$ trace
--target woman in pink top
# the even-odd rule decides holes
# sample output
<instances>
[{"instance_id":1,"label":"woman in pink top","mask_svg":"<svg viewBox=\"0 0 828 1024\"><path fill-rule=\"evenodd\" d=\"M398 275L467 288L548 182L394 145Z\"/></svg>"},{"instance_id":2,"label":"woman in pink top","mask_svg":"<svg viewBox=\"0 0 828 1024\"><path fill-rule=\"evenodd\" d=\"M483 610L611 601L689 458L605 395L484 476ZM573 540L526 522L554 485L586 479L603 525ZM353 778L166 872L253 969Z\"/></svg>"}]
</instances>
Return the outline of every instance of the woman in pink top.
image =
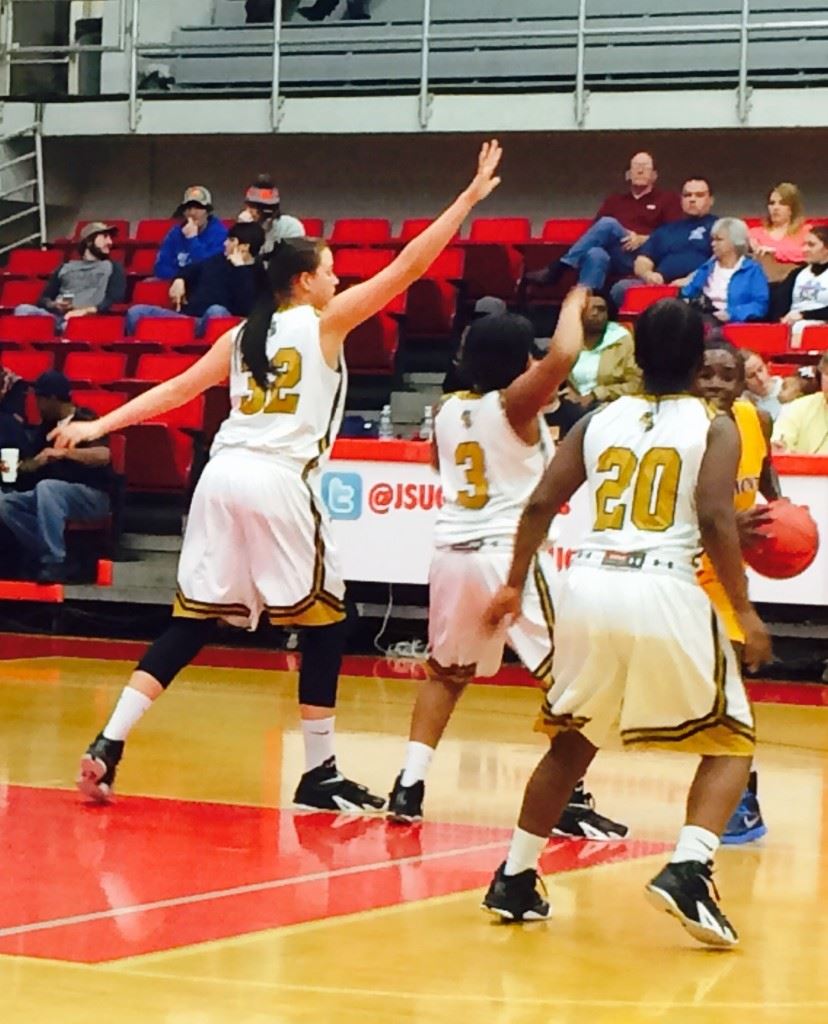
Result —
<instances>
[{"instance_id":1,"label":"woman in pink top","mask_svg":"<svg viewBox=\"0 0 828 1024\"><path fill-rule=\"evenodd\" d=\"M770 281L780 280L789 273L792 264L801 264L805 262L802 244L810 228L805 221L801 194L797 186L784 181L769 192L767 203L768 214L763 224L750 230L750 240L753 254L762 264Z\"/></svg>"}]
</instances>

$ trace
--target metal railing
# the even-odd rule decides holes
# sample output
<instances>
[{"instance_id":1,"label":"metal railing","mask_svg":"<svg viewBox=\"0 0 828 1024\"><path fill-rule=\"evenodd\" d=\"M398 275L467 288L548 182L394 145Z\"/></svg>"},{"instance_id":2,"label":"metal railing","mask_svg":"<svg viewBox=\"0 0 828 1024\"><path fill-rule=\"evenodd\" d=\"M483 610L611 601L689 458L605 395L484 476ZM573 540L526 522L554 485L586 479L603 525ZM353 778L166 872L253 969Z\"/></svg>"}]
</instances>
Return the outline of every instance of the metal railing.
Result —
<instances>
[{"instance_id":1,"label":"metal railing","mask_svg":"<svg viewBox=\"0 0 828 1024\"><path fill-rule=\"evenodd\" d=\"M38 227L36 231L16 238L11 242L0 247L0 256L21 245L37 240L40 245L44 245L47 237L46 212L41 127L37 122L18 131L0 137L0 145L11 143L19 139L33 141L33 151L0 162L0 174L10 168L32 163L33 176L0 192L0 201L4 201L17 194L31 189L35 200L31 204L12 214L0 219L0 228L36 216Z\"/></svg>"},{"instance_id":2,"label":"metal railing","mask_svg":"<svg viewBox=\"0 0 828 1024\"><path fill-rule=\"evenodd\" d=\"M738 40L739 50L738 66L731 68L736 78L736 113L740 123L747 123L750 109L750 43L757 34L778 31L811 31L828 29L828 17L805 20L785 20L783 13L776 20L751 21L751 0L742 0L738 20L660 25L645 24L641 18L631 16L628 24L607 26L589 23L589 0L578 0L574 27L500 29L486 23L487 40L514 43L542 40L571 41L575 49L575 66L573 99L574 123L581 128L586 123L589 92L587 86L587 50L589 41L597 37L619 41L639 38L653 40L695 37L726 37ZM40 57L40 63L72 60L82 53L123 53L128 57L128 79L129 127L132 132L137 128L140 102L139 85L140 62L142 58L227 52L227 42L188 44L140 41L141 15L145 0L118 0L118 40L116 45L19 46L12 43L10 16L6 20L6 30L0 44L0 66L6 62L24 63L20 56ZM420 44L420 63L418 101L419 124L424 130L428 125L431 107L430 55L434 42L463 44L468 38L468 32L439 31L435 34L430 0L422 0L421 24L413 27L413 31L383 35L383 43ZM277 0L271 42L243 44L237 56L267 55L271 56L270 125L277 132L282 119L283 99L281 72L284 39L281 0ZM0 0L0 5L12 10L15 0Z\"/></svg>"}]
</instances>

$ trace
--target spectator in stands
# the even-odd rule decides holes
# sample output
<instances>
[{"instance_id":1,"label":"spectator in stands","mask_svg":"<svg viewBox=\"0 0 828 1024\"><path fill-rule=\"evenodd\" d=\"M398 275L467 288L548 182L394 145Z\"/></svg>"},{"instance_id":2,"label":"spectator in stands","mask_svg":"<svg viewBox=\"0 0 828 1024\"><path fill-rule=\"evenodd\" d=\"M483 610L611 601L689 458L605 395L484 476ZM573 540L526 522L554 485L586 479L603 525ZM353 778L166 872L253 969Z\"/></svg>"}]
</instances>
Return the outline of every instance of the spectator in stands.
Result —
<instances>
[{"instance_id":1,"label":"spectator in stands","mask_svg":"<svg viewBox=\"0 0 828 1024\"><path fill-rule=\"evenodd\" d=\"M321 21L332 14L340 4L340 0L315 0L314 4L308 8L301 9L297 12L308 21ZM346 5L343 20L369 20L371 16L367 9L369 0L346 0Z\"/></svg>"},{"instance_id":2,"label":"spectator in stands","mask_svg":"<svg viewBox=\"0 0 828 1024\"><path fill-rule=\"evenodd\" d=\"M580 283L595 290L602 288L608 274L627 275L632 273L636 255L655 229L681 218L682 212L678 197L673 192L664 192L656 188L657 174L654 159L648 152L639 152L633 156L625 176L629 184L629 191L611 195L605 199L597 213L595 222L561 258L558 262L540 270L527 273L524 277L525 284L552 285L570 268L578 269Z\"/></svg>"},{"instance_id":3,"label":"spectator in stands","mask_svg":"<svg viewBox=\"0 0 828 1024\"><path fill-rule=\"evenodd\" d=\"M782 287L782 306L786 311L780 321L790 325L792 342L797 343L805 327L811 323L828 322L828 226L816 226L808 231L803 246L807 267L790 272Z\"/></svg>"},{"instance_id":4,"label":"spectator in stands","mask_svg":"<svg viewBox=\"0 0 828 1024\"><path fill-rule=\"evenodd\" d=\"M14 537L23 560L24 574L33 576L39 582L63 582L67 579L66 550L64 531L67 520L92 520L109 513L110 451L104 438L74 450L53 448L47 443L48 434L59 424L97 419L96 414L72 404L68 379L58 371L47 371L35 380L34 389L42 421L30 443L29 451L35 453L18 464L18 491L0 495L0 524Z\"/></svg>"},{"instance_id":5,"label":"spectator in stands","mask_svg":"<svg viewBox=\"0 0 828 1024\"><path fill-rule=\"evenodd\" d=\"M820 387L818 379L819 373L816 366L804 366L799 368L796 373L783 379L779 396L780 402L784 405L794 401L799 398L816 393Z\"/></svg>"},{"instance_id":6,"label":"spectator in stands","mask_svg":"<svg viewBox=\"0 0 828 1024\"><path fill-rule=\"evenodd\" d=\"M655 285L671 284L680 287L688 283L692 275L711 255L711 231L716 219L711 212L714 201L713 191L709 179L702 175L693 175L683 183L681 197L682 219L665 224L655 230L639 251L634 262L635 278L619 281L611 289L611 298L617 307L621 308L625 294L630 287L646 284Z\"/></svg>"},{"instance_id":7,"label":"spectator in stands","mask_svg":"<svg viewBox=\"0 0 828 1024\"><path fill-rule=\"evenodd\" d=\"M636 393L641 390L641 374L634 357L634 341L628 330L611 318L608 302L602 295L592 295L583 313L584 346L570 373L565 397L585 410L596 404L610 401L622 395Z\"/></svg>"},{"instance_id":8,"label":"spectator in stands","mask_svg":"<svg viewBox=\"0 0 828 1024\"><path fill-rule=\"evenodd\" d=\"M25 402L28 384L16 374L0 366L0 447L23 449L26 443L25 422Z\"/></svg>"},{"instance_id":9,"label":"spectator in stands","mask_svg":"<svg viewBox=\"0 0 828 1024\"><path fill-rule=\"evenodd\" d=\"M803 244L810 229L805 221L801 193L796 185L788 182L782 182L769 192L767 203L767 215L761 226L751 228L749 233L752 254L762 265L768 278L772 283L787 277L793 265L805 263Z\"/></svg>"},{"instance_id":10,"label":"spectator in stands","mask_svg":"<svg viewBox=\"0 0 828 1024\"><path fill-rule=\"evenodd\" d=\"M228 231L220 220L213 215L211 193L204 186L196 185L186 189L181 203L173 215L182 218L182 223L170 229L159 250L153 271L157 277L164 279L175 279L185 267L193 265L221 252Z\"/></svg>"},{"instance_id":11,"label":"spectator in stands","mask_svg":"<svg viewBox=\"0 0 828 1024\"><path fill-rule=\"evenodd\" d=\"M742 397L749 400L758 408L767 413L773 421L780 413L782 399L781 394L783 379L779 376L774 376L770 374L767 364L759 354L748 350L743 350L742 355L744 360L746 389Z\"/></svg>"},{"instance_id":12,"label":"spectator in stands","mask_svg":"<svg viewBox=\"0 0 828 1024\"><path fill-rule=\"evenodd\" d=\"M306 236L304 226L298 218L281 213L279 190L275 186L271 177L267 175L259 175L255 183L246 190L243 209L237 217L240 222L252 221L260 224L264 231L265 239L262 249L262 256L267 256L273 249L276 243L288 238Z\"/></svg>"},{"instance_id":13,"label":"spectator in stands","mask_svg":"<svg viewBox=\"0 0 828 1024\"><path fill-rule=\"evenodd\" d=\"M195 334L202 337L211 318L232 316L247 317L254 304L261 285L262 268L257 258L264 241L264 231L258 223L238 223L229 230L222 253L186 267L178 274L173 284L183 299L176 311L157 306L138 304L128 310L125 322L125 335L132 336L139 321L145 317L191 317L197 319Z\"/></svg>"},{"instance_id":14,"label":"spectator in stands","mask_svg":"<svg viewBox=\"0 0 828 1024\"><path fill-rule=\"evenodd\" d=\"M822 354L818 367L821 377L821 391L795 400L786 405L780 414L774 426L772 439L775 450L800 454L815 454L828 455L828 350Z\"/></svg>"},{"instance_id":15,"label":"spectator in stands","mask_svg":"<svg viewBox=\"0 0 828 1024\"><path fill-rule=\"evenodd\" d=\"M680 296L695 305L709 318L711 324L732 323L760 320L767 315L769 303L769 284L762 267L748 254L750 247L747 225L741 219L726 217L715 222L712 232L713 256L702 265L680 292Z\"/></svg>"},{"instance_id":16,"label":"spectator in stands","mask_svg":"<svg viewBox=\"0 0 828 1024\"><path fill-rule=\"evenodd\" d=\"M91 222L84 227L78 243L80 258L64 262L48 279L37 305L22 304L15 307L15 315L24 316L36 315L51 316L59 333L63 330L67 321L76 317L108 312L113 304L123 301L126 291L126 280L122 264L110 259L110 255L117 228L101 222Z\"/></svg>"}]
</instances>

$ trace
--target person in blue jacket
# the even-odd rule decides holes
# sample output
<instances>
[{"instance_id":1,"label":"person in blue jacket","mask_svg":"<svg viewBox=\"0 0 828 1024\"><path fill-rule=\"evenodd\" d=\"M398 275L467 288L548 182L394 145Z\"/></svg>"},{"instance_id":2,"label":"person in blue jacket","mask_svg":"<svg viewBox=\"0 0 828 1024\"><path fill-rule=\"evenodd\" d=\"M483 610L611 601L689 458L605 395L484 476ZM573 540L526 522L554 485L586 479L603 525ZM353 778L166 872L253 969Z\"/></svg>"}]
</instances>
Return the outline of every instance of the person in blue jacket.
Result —
<instances>
[{"instance_id":1,"label":"person in blue jacket","mask_svg":"<svg viewBox=\"0 0 828 1024\"><path fill-rule=\"evenodd\" d=\"M165 279L176 279L183 269L223 252L224 242L228 234L227 229L212 213L212 196L204 186L196 185L186 189L182 202L174 214L183 218L181 225L171 228L159 249L154 268L155 277Z\"/></svg>"},{"instance_id":2,"label":"person in blue jacket","mask_svg":"<svg viewBox=\"0 0 828 1024\"><path fill-rule=\"evenodd\" d=\"M681 289L680 296L695 305L716 323L733 323L761 320L767 316L769 307L769 284L762 266L747 255L750 249L747 225L741 219L727 217L718 220L713 226L711 238L713 256L700 266L686 285Z\"/></svg>"}]
</instances>

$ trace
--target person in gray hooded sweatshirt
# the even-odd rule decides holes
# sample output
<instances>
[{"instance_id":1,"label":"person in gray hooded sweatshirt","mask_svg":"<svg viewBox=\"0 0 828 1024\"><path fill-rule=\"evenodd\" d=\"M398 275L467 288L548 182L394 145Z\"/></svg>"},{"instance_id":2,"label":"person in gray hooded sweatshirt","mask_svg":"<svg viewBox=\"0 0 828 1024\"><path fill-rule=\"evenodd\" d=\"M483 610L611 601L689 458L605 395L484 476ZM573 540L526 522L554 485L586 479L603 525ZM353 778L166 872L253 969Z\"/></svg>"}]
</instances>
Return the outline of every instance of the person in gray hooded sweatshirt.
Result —
<instances>
[{"instance_id":1,"label":"person in gray hooded sweatshirt","mask_svg":"<svg viewBox=\"0 0 828 1024\"><path fill-rule=\"evenodd\" d=\"M126 280L122 264L110 259L110 254L117 229L102 222L92 222L84 226L78 242L80 258L66 261L49 278L36 305L23 304L16 307L15 315L45 315L54 317L57 332L63 332L67 321L75 317L108 312L113 304L123 301L126 290Z\"/></svg>"}]
</instances>

